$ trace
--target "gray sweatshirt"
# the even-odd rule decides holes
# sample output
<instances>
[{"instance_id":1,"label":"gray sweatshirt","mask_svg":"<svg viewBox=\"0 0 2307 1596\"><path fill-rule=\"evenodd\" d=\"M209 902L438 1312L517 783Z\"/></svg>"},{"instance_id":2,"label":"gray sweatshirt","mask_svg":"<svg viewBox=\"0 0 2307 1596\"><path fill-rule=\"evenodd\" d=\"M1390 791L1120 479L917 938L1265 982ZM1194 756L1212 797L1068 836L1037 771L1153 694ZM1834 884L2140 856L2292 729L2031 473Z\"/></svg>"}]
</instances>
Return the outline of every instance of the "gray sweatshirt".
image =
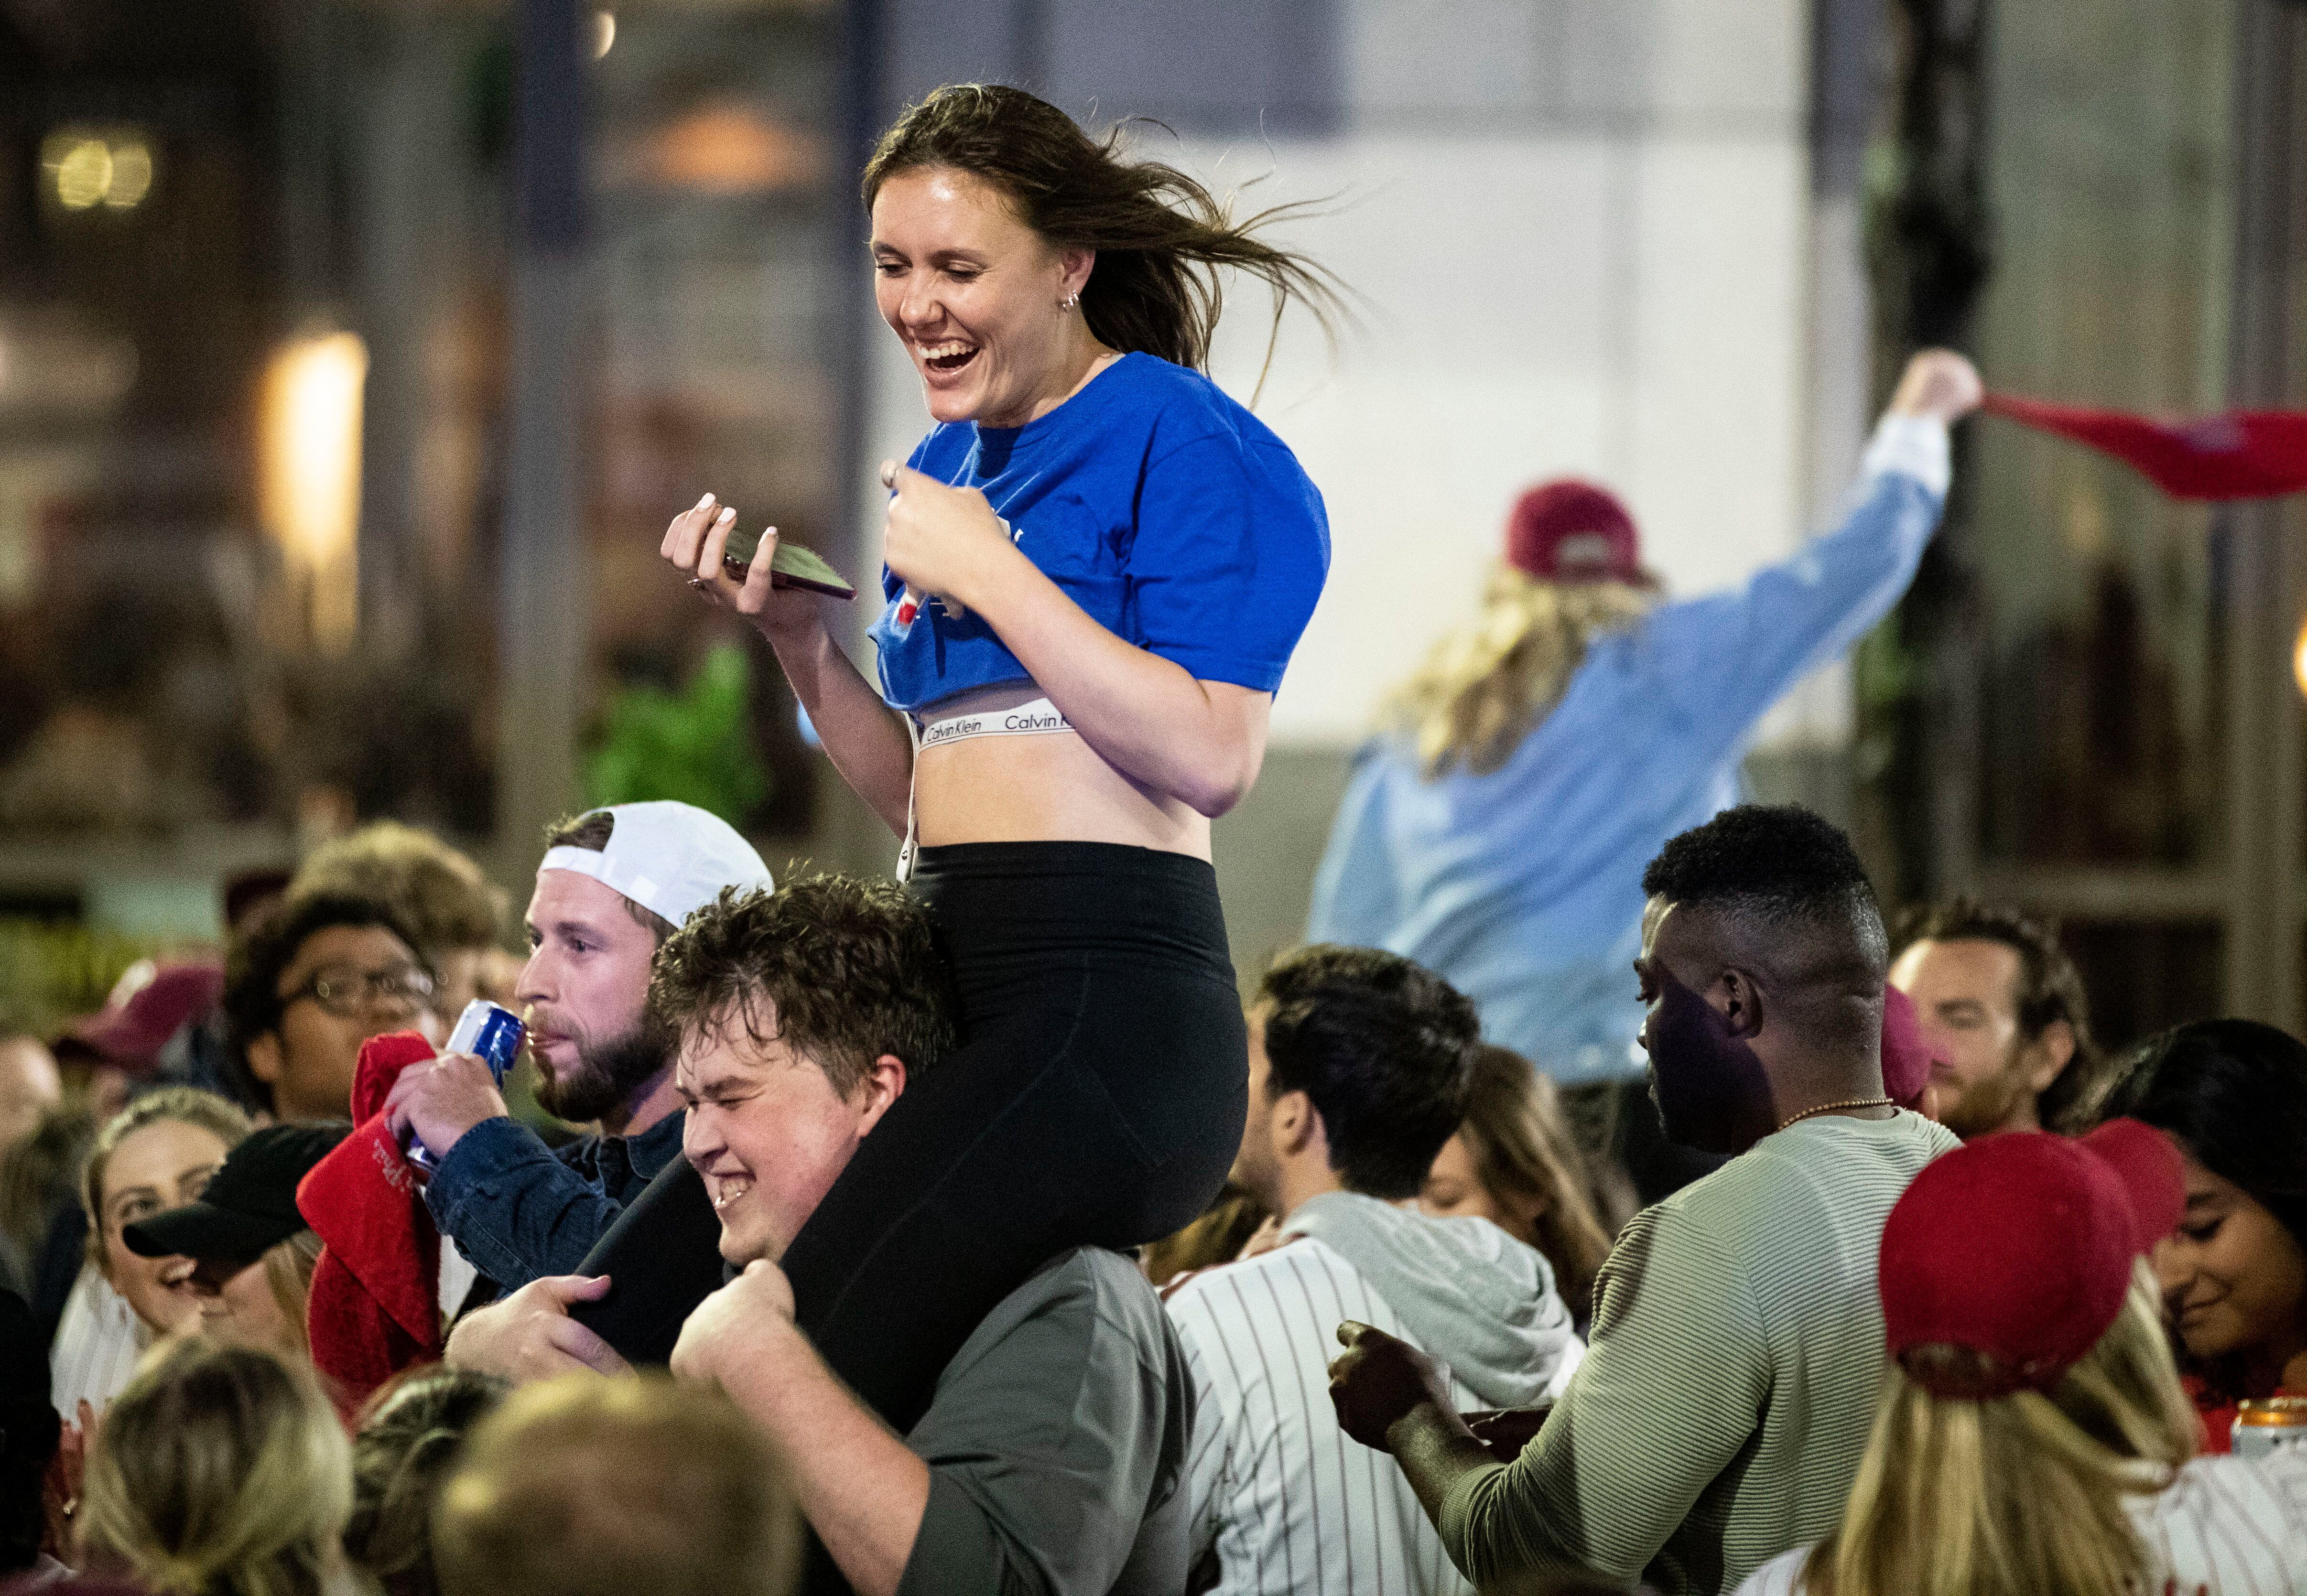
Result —
<instances>
[{"instance_id":1,"label":"gray sweatshirt","mask_svg":"<svg viewBox=\"0 0 2307 1596\"><path fill-rule=\"evenodd\" d=\"M1360 1194L1335 1191L1308 1199L1290 1214L1283 1231L1320 1240L1352 1265L1395 1312L1412 1336L1489 1406L1530 1406L1558 1392L1582 1351L1567 1309L1555 1289L1550 1265L1541 1254L1484 1219L1433 1217Z\"/></svg>"}]
</instances>

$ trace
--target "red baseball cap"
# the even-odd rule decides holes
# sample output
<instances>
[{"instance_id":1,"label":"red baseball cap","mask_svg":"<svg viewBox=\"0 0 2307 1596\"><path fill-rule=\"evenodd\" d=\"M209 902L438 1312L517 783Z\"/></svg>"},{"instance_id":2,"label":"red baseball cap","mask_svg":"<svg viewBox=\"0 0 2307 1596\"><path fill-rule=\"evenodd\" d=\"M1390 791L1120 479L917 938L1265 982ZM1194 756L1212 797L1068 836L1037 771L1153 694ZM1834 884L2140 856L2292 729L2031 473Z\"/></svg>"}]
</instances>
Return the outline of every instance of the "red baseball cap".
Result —
<instances>
[{"instance_id":1,"label":"red baseball cap","mask_svg":"<svg viewBox=\"0 0 2307 1596\"><path fill-rule=\"evenodd\" d=\"M1913 1181L1888 1215L1881 1244L1878 1275L1888 1349L1918 1382L1940 1395L1979 1399L2049 1389L2115 1324L2131 1284L2134 1260L2177 1225L2184 1205L2179 1153L2162 1133L2134 1120L2115 1120L2079 1140L2023 1131L1981 1137L1933 1161ZM1934 1383L1925 1368L1904 1359L1910 1349L1944 1344L1964 1347L1990 1360L1985 1382L1965 1377L1958 1389Z\"/></svg>"},{"instance_id":2,"label":"red baseball cap","mask_svg":"<svg viewBox=\"0 0 2307 1596\"><path fill-rule=\"evenodd\" d=\"M210 1011L219 1000L225 981L222 968L213 963L190 962L159 966L140 982L124 977L104 1008L69 1025L63 1040L78 1043L99 1055L106 1062L140 1075L158 1068L159 1052L187 1022Z\"/></svg>"},{"instance_id":3,"label":"red baseball cap","mask_svg":"<svg viewBox=\"0 0 2307 1596\"><path fill-rule=\"evenodd\" d=\"M1931 1056L1911 1000L1901 989L1886 984L1881 1049L1881 1065L1885 1095L1901 1106L1917 1107L1930 1074Z\"/></svg>"},{"instance_id":4,"label":"red baseball cap","mask_svg":"<svg viewBox=\"0 0 2307 1596\"><path fill-rule=\"evenodd\" d=\"M1548 482L1526 491L1516 502L1507 526L1505 553L1507 562L1530 576L1549 581L1575 584L1610 580L1648 585L1651 579L1640 567L1638 531L1623 502L1606 489L1582 480L1565 478Z\"/></svg>"}]
</instances>

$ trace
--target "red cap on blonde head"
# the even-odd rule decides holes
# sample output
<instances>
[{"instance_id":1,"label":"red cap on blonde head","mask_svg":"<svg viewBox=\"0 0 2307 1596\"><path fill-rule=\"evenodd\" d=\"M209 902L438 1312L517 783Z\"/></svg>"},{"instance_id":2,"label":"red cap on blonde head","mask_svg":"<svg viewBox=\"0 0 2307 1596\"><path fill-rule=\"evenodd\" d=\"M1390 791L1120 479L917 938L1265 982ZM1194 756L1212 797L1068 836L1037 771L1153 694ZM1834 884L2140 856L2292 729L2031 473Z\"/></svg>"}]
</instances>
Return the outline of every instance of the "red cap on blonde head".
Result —
<instances>
[{"instance_id":1,"label":"red cap on blonde head","mask_svg":"<svg viewBox=\"0 0 2307 1596\"><path fill-rule=\"evenodd\" d=\"M1591 483L1565 477L1527 490L1516 502L1507 527L1505 553L1507 562L1532 578L1562 583L1622 582L1648 584L1649 579L1640 567L1638 530L1619 498Z\"/></svg>"},{"instance_id":2,"label":"red cap on blonde head","mask_svg":"<svg viewBox=\"0 0 2307 1596\"><path fill-rule=\"evenodd\" d=\"M1943 1396L1984 1399L2027 1389L2047 1391L2114 1326L2131 1288L2134 1259L2177 1225L2183 1202L2178 1152L2161 1133L2136 1121L2116 1120L2078 1141L2031 1131L1985 1137L1936 1159L1921 1171L1888 1215L1881 1246L1878 1276L1889 1351L1917 1381ZM1988 1366L1984 1379L1967 1370L1959 1387L1936 1381L1929 1366L1903 1358L1911 1349L1950 1344L1982 1355Z\"/></svg>"}]
</instances>

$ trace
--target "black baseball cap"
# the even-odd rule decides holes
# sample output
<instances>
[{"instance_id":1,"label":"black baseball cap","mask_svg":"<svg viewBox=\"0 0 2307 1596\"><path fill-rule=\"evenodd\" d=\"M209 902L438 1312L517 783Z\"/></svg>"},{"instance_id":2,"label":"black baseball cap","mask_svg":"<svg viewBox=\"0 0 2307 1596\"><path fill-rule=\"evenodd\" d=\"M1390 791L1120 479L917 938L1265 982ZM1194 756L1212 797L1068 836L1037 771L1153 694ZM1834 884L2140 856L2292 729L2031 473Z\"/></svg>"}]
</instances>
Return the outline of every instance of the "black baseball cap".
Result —
<instances>
[{"instance_id":1,"label":"black baseball cap","mask_svg":"<svg viewBox=\"0 0 2307 1596\"><path fill-rule=\"evenodd\" d=\"M232 1149L196 1201L124 1227L121 1236L131 1251L145 1257L183 1256L197 1259L253 1259L307 1227L295 1199L300 1180L352 1131L344 1120L273 1125L253 1132Z\"/></svg>"}]
</instances>

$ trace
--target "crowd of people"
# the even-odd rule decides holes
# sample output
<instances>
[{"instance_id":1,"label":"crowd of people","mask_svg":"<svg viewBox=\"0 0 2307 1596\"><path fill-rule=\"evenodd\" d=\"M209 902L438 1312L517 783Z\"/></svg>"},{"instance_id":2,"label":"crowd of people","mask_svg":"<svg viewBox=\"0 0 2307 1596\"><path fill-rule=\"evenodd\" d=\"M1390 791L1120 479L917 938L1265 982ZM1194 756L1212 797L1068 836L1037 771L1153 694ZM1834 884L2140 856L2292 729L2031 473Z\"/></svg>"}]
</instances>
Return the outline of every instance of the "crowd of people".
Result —
<instances>
[{"instance_id":1,"label":"crowd of people","mask_svg":"<svg viewBox=\"0 0 2307 1596\"><path fill-rule=\"evenodd\" d=\"M1837 1596L2307 1591L2307 1044L2267 1025L2210 1019L2105 1054L2055 929L2010 908L1956 900L1886 921L1849 839L1813 812L1737 802L1736 759L1769 702L1882 616L1910 579L1950 486L1949 430L1979 399L1968 361L1925 351L1899 382L1843 523L1728 596L1663 603L1624 505L1591 485L1553 485L1519 506L1483 616L1438 648L1362 759L1316 890L1312 937L1239 991L1219 905L1209 827L1256 780L1272 699L1328 569L1323 501L1282 442L1203 374L1226 269L1324 312L1336 286L1172 169L1132 159L1022 90L965 85L909 108L864 171L877 295L937 424L906 464L890 463L876 682L837 645L828 593L778 583L775 528L733 559L736 511L710 493L670 522L661 553L702 598L746 617L777 658L838 770L892 832L889 876L772 873L725 820L673 801L575 814L542 839L518 960L499 951L507 903L454 848L386 821L231 894L225 957L136 972L99 1016L0 1049L0 1587L253 1596L612 1593L1734 1592ZM510 1077L448 1039L475 998L519 1013L529 1068Z\"/></svg>"}]
</instances>

